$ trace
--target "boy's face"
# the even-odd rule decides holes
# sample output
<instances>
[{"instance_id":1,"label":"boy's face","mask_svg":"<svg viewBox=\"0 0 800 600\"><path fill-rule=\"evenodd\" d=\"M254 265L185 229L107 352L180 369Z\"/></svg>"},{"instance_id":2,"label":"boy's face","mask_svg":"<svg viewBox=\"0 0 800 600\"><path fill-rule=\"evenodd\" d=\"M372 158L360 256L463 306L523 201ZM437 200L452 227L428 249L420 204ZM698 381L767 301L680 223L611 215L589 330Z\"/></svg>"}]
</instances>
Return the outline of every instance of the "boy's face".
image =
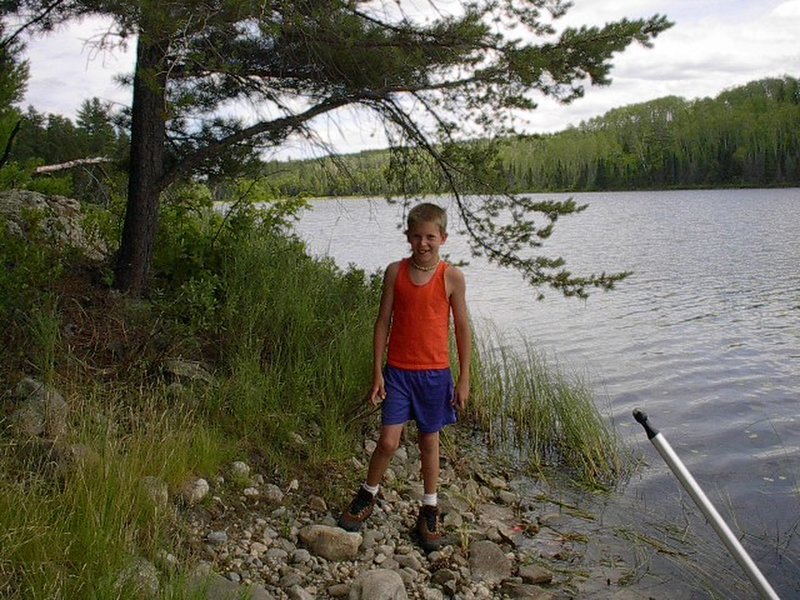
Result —
<instances>
[{"instance_id":1,"label":"boy's face","mask_svg":"<svg viewBox=\"0 0 800 600\"><path fill-rule=\"evenodd\" d=\"M443 234L440 229L438 224L434 222L417 222L406 233L407 239L411 247L414 260L419 264L423 266L433 264L439 260L439 249L445 242L447 238L447 234Z\"/></svg>"}]
</instances>

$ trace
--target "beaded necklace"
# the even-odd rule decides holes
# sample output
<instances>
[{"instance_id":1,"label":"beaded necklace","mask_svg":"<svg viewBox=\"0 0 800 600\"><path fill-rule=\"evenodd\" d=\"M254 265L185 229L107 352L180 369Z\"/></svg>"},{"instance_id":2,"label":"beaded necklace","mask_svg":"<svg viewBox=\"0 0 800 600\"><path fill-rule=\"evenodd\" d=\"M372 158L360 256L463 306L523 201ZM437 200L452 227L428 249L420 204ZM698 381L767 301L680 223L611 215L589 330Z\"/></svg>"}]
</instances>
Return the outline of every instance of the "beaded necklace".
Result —
<instances>
[{"instance_id":1,"label":"beaded necklace","mask_svg":"<svg viewBox=\"0 0 800 600\"><path fill-rule=\"evenodd\" d=\"M412 256L411 260L412 266L416 269L424 272L428 272L433 271L437 267L441 260L442 259L438 259L435 264L426 267L420 265L416 263Z\"/></svg>"}]
</instances>

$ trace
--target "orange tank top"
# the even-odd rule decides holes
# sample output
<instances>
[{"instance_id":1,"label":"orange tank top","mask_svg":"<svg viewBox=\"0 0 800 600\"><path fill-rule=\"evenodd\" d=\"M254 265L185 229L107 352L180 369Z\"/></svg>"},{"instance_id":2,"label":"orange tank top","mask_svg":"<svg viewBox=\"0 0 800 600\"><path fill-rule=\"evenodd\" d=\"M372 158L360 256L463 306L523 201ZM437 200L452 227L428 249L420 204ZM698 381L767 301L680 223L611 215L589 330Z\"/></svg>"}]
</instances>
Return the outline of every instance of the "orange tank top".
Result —
<instances>
[{"instance_id":1,"label":"orange tank top","mask_svg":"<svg viewBox=\"0 0 800 600\"><path fill-rule=\"evenodd\" d=\"M445 272L448 266L444 261L440 263L431 279L424 285L416 285L410 278L410 259L402 259L394 285L392 318L388 349L388 364L393 367L410 370L446 369L450 367L449 346L449 330L450 306L445 287Z\"/></svg>"}]
</instances>

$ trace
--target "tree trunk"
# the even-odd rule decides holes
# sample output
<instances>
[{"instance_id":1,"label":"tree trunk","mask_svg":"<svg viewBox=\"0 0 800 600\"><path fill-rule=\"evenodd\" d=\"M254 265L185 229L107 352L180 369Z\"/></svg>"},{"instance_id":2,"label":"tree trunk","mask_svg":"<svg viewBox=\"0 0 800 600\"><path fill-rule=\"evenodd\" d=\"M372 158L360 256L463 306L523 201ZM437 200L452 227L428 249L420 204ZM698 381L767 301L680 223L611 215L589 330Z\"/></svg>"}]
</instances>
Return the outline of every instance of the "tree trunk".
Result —
<instances>
[{"instance_id":1,"label":"tree trunk","mask_svg":"<svg viewBox=\"0 0 800 600\"><path fill-rule=\"evenodd\" d=\"M162 176L164 167L166 118L165 103L166 71L163 64L164 51L158 43L148 39L146 35L140 34L137 45L137 58L133 86L130 164L128 195L120 249L117 258L115 273L115 288L133 295L141 295L147 288L156 234L159 200L163 185Z\"/></svg>"}]
</instances>

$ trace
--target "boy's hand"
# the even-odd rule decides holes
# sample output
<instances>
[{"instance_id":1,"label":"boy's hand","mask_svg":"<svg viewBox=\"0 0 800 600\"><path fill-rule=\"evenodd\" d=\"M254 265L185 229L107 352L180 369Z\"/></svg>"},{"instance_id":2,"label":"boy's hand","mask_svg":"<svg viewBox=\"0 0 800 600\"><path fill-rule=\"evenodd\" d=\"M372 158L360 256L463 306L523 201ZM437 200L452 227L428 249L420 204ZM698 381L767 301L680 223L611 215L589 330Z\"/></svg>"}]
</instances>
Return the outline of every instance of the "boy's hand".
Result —
<instances>
[{"instance_id":1,"label":"boy's hand","mask_svg":"<svg viewBox=\"0 0 800 600\"><path fill-rule=\"evenodd\" d=\"M459 379L459 380L455 387L452 403L453 407L460 411L465 408L469 396L470 390L469 381L467 380Z\"/></svg>"},{"instance_id":2,"label":"boy's hand","mask_svg":"<svg viewBox=\"0 0 800 600\"><path fill-rule=\"evenodd\" d=\"M384 378L382 374L374 376L373 385L369 401L372 406L376 406L383 401L386 397Z\"/></svg>"}]
</instances>

